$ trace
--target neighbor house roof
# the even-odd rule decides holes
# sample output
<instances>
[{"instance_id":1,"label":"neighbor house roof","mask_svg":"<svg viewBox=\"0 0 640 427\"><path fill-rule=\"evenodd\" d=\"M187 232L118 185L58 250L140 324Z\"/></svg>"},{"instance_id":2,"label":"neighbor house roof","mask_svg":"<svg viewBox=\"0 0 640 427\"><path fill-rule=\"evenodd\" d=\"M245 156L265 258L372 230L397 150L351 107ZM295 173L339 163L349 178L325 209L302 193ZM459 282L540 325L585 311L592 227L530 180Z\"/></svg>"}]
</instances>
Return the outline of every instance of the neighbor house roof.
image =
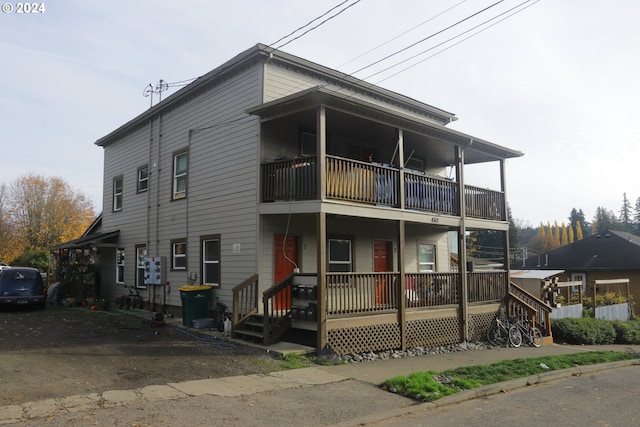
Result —
<instances>
[{"instance_id":1,"label":"neighbor house roof","mask_svg":"<svg viewBox=\"0 0 640 427\"><path fill-rule=\"evenodd\" d=\"M640 237L629 233L618 231L607 231L583 239L540 255L536 257L529 258L526 262L526 268L544 270L558 269L588 271L599 270L603 271L612 270L640 270Z\"/></svg>"}]
</instances>

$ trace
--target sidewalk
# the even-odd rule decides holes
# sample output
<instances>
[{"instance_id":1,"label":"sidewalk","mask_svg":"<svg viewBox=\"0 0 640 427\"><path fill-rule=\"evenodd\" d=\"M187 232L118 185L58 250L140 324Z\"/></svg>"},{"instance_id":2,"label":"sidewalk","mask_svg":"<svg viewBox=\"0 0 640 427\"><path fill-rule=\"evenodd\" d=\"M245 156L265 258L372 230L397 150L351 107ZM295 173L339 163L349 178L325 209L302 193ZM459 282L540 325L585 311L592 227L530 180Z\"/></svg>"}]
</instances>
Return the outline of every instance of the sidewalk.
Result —
<instances>
[{"instance_id":1,"label":"sidewalk","mask_svg":"<svg viewBox=\"0 0 640 427\"><path fill-rule=\"evenodd\" d=\"M628 350L640 351L640 346L570 346L554 344L537 348L532 347L477 350L340 365L311 367L267 374L199 380L149 386L134 390L114 390L86 395L70 396L9 406L0 407L0 424L25 423L86 411L95 412L130 404L149 405L174 401L205 396L225 398L225 403L237 405L248 396L261 394L260 399L264 400L280 391L311 387L304 392L309 395L313 388L323 387L322 394L344 395L347 400L350 394L363 396L363 388L375 394L377 412L364 416L357 414L351 419L339 418L338 425L354 425L417 410L424 410L424 405L430 405L435 407L552 379L575 374L611 368L619 365L639 364L639 360L609 365L578 367L562 371L556 371L530 378L521 379L456 394L433 403L417 405L409 399L398 405L399 396L380 391L375 386L392 377L427 370L442 371L459 367L493 363L501 360L567 354L587 351ZM314 411L316 419L329 420L335 419L335 407L316 405ZM286 404L281 410L286 411Z\"/></svg>"}]
</instances>

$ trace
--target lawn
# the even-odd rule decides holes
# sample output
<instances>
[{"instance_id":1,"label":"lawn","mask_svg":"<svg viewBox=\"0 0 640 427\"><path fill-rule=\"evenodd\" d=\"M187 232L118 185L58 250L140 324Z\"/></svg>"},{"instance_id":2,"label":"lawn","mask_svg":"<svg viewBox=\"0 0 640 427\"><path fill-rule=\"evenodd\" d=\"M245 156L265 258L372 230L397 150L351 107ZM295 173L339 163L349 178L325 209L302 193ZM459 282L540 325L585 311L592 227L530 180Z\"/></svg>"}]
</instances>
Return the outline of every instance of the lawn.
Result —
<instances>
[{"instance_id":1,"label":"lawn","mask_svg":"<svg viewBox=\"0 0 640 427\"><path fill-rule=\"evenodd\" d=\"M478 365L440 372L433 371L417 372L407 376L397 376L386 381L380 386L384 389L420 401L433 401L460 391L546 372L580 366L612 362L637 358L637 356L629 353L608 351L604 352L591 352L554 356L508 360L486 365Z\"/></svg>"}]
</instances>

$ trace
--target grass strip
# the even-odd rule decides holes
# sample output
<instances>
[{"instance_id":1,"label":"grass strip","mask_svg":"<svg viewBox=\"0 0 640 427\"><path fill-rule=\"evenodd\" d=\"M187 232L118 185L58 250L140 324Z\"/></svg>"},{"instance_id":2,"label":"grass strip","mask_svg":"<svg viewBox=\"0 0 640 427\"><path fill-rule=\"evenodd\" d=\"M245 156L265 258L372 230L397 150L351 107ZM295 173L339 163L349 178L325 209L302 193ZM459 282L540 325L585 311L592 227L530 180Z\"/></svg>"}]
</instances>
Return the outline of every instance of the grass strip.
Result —
<instances>
[{"instance_id":1,"label":"grass strip","mask_svg":"<svg viewBox=\"0 0 640 427\"><path fill-rule=\"evenodd\" d=\"M433 401L460 391L546 372L580 366L634 359L639 358L635 354L611 351L593 351L589 352L563 355L507 360L486 365L477 365L439 372L433 371L417 372L407 376L397 376L385 381L379 386L383 389L423 402Z\"/></svg>"}]
</instances>

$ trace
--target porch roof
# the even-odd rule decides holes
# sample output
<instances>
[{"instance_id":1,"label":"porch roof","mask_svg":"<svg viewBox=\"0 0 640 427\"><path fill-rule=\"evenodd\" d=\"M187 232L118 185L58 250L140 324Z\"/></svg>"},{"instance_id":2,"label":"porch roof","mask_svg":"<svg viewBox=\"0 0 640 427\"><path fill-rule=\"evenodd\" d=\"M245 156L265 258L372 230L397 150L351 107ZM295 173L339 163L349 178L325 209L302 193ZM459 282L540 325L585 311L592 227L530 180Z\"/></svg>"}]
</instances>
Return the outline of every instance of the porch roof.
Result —
<instances>
[{"instance_id":1,"label":"porch roof","mask_svg":"<svg viewBox=\"0 0 640 427\"><path fill-rule=\"evenodd\" d=\"M480 163L523 156L522 152L504 147L479 138L451 129L428 120L409 115L332 90L317 86L312 88L266 103L247 109L246 113L259 116L265 121L283 117L323 105L330 108L356 115L421 134L447 144L442 144L442 152L439 157L445 158L452 155L452 150L446 150L445 145L449 144L462 146L465 150L465 164Z\"/></svg>"},{"instance_id":2,"label":"porch roof","mask_svg":"<svg viewBox=\"0 0 640 427\"><path fill-rule=\"evenodd\" d=\"M119 234L119 230L108 232L103 233L86 235L74 240L69 241L49 248L49 250L68 249L77 249L89 246L104 247L113 245Z\"/></svg>"}]
</instances>

